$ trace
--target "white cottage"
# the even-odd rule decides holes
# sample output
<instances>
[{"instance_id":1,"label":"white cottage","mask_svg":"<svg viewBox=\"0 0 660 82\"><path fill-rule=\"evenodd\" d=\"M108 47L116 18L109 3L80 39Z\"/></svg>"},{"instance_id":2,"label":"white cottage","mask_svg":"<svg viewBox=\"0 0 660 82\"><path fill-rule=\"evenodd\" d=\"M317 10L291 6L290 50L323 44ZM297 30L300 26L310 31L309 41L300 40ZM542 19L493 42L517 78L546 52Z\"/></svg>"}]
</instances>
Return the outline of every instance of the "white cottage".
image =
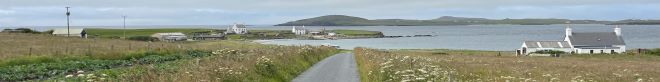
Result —
<instances>
[{"instance_id":1,"label":"white cottage","mask_svg":"<svg viewBox=\"0 0 660 82\"><path fill-rule=\"evenodd\" d=\"M626 49L625 41L622 37L621 32L621 28L615 26L613 32L573 32L571 27L568 24L565 30L565 36L563 41L525 41L519 50L517 48L517 54L522 55L530 55L530 53L535 52L541 50L550 50L563 51L568 53L587 54L609 54L624 53Z\"/></svg>"},{"instance_id":2,"label":"white cottage","mask_svg":"<svg viewBox=\"0 0 660 82\"><path fill-rule=\"evenodd\" d=\"M292 34L293 33L297 35L305 35L307 32L308 31L304 26L300 27L293 26L292 30Z\"/></svg>"},{"instance_id":3,"label":"white cottage","mask_svg":"<svg viewBox=\"0 0 660 82\"><path fill-rule=\"evenodd\" d=\"M248 32L248 31L245 25L241 24L235 24L233 25L226 30L225 34L233 34L231 33L236 34L247 34Z\"/></svg>"},{"instance_id":4,"label":"white cottage","mask_svg":"<svg viewBox=\"0 0 660 82\"><path fill-rule=\"evenodd\" d=\"M63 36L76 37L87 38L87 35L85 30L83 29L71 29L63 28L59 28L57 29L53 29L53 31L52 35L59 36Z\"/></svg>"},{"instance_id":5,"label":"white cottage","mask_svg":"<svg viewBox=\"0 0 660 82\"><path fill-rule=\"evenodd\" d=\"M605 54L624 53L626 49L626 45L624 40L622 37L621 33L621 29L617 25L614 29L614 32L572 32L572 28L568 25L566 29L566 34L564 40L565 41L570 42L573 47L573 53L584 54Z\"/></svg>"}]
</instances>

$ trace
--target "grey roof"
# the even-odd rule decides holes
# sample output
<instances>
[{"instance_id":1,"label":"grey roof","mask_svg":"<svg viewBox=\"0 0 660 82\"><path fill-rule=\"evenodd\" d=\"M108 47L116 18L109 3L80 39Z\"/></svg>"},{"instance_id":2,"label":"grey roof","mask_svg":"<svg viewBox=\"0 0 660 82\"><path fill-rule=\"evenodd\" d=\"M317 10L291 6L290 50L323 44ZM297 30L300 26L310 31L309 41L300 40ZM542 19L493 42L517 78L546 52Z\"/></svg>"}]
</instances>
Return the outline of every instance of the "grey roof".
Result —
<instances>
[{"instance_id":1,"label":"grey roof","mask_svg":"<svg viewBox=\"0 0 660 82\"><path fill-rule=\"evenodd\" d=\"M615 34L615 32L583 32L581 33L572 33L572 36L569 36L570 42L571 40L572 45L577 46L604 46L621 45L625 45L625 43L622 37Z\"/></svg>"},{"instance_id":2,"label":"grey roof","mask_svg":"<svg viewBox=\"0 0 660 82\"><path fill-rule=\"evenodd\" d=\"M571 47L568 43L567 41L526 41L524 42L528 49L529 48L571 48Z\"/></svg>"}]
</instances>

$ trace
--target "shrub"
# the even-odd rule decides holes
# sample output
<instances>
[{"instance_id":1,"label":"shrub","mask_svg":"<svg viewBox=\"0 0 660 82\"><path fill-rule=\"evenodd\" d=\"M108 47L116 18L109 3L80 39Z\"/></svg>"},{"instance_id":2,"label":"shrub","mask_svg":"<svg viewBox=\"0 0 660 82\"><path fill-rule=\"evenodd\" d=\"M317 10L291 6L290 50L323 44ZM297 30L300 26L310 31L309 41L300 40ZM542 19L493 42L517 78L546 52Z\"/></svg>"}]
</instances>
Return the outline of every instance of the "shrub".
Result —
<instances>
[{"instance_id":1,"label":"shrub","mask_svg":"<svg viewBox=\"0 0 660 82\"><path fill-rule=\"evenodd\" d=\"M127 38L128 40L143 41L157 41L158 39L154 37L148 36L134 36Z\"/></svg>"},{"instance_id":2,"label":"shrub","mask_svg":"<svg viewBox=\"0 0 660 82\"><path fill-rule=\"evenodd\" d=\"M651 49L646 51L645 53L647 54L660 56L660 48L656 48L658 49Z\"/></svg>"},{"instance_id":3,"label":"shrub","mask_svg":"<svg viewBox=\"0 0 660 82\"><path fill-rule=\"evenodd\" d=\"M540 51L533 52L531 53L544 54L563 54L566 52L554 50L542 50Z\"/></svg>"}]
</instances>

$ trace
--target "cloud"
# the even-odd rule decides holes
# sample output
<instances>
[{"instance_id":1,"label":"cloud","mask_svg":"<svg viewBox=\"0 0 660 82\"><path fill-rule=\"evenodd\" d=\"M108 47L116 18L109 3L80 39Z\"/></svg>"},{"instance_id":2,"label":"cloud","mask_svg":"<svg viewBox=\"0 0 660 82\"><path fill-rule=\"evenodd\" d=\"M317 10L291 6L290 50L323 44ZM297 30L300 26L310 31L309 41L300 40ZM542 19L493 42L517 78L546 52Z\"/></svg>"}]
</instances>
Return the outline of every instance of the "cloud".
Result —
<instances>
[{"instance_id":1,"label":"cloud","mask_svg":"<svg viewBox=\"0 0 660 82\"><path fill-rule=\"evenodd\" d=\"M498 18L555 18L588 19L615 20L634 18L647 19L652 18L656 19L660 18L655 14L660 14L660 1L654 0L0 0L0 24L17 26L28 25L51 26L60 26L65 19L64 6L71 6L72 18L76 25L120 25L121 15L129 16L130 25L223 25L238 22L253 24L276 24L294 20L332 14L349 15L374 19L389 19L393 18L410 19L431 19L442 16L456 16Z\"/></svg>"}]
</instances>

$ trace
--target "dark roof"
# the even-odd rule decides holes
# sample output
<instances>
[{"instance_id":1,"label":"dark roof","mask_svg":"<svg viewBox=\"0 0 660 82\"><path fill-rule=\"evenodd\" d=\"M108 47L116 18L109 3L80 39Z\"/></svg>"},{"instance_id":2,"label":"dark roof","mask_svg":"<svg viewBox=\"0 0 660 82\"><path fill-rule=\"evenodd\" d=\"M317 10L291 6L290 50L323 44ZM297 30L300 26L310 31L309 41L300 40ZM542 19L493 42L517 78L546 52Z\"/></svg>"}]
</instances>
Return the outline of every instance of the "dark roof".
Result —
<instances>
[{"instance_id":1,"label":"dark roof","mask_svg":"<svg viewBox=\"0 0 660 82\"><path fill-rule=\"evenodd\" d=\"M581 33L572 33L572 36L569 36L569 38L573 46L602 46L621 45L625 45L625 43L622 37L615 34L615 32L583 32Z\"/></svg>"},{"instance_id":2,"label":"dark roof","mask_svg":"<svg viewBox=\"0 0 660 82\"><path fill-rule=\"evenodd\" d=\"M569 42L563 41L526 41L524 42L528 49L529 48L571 48L571 46L567 43Z\"/></svg>"}]
</instances>

